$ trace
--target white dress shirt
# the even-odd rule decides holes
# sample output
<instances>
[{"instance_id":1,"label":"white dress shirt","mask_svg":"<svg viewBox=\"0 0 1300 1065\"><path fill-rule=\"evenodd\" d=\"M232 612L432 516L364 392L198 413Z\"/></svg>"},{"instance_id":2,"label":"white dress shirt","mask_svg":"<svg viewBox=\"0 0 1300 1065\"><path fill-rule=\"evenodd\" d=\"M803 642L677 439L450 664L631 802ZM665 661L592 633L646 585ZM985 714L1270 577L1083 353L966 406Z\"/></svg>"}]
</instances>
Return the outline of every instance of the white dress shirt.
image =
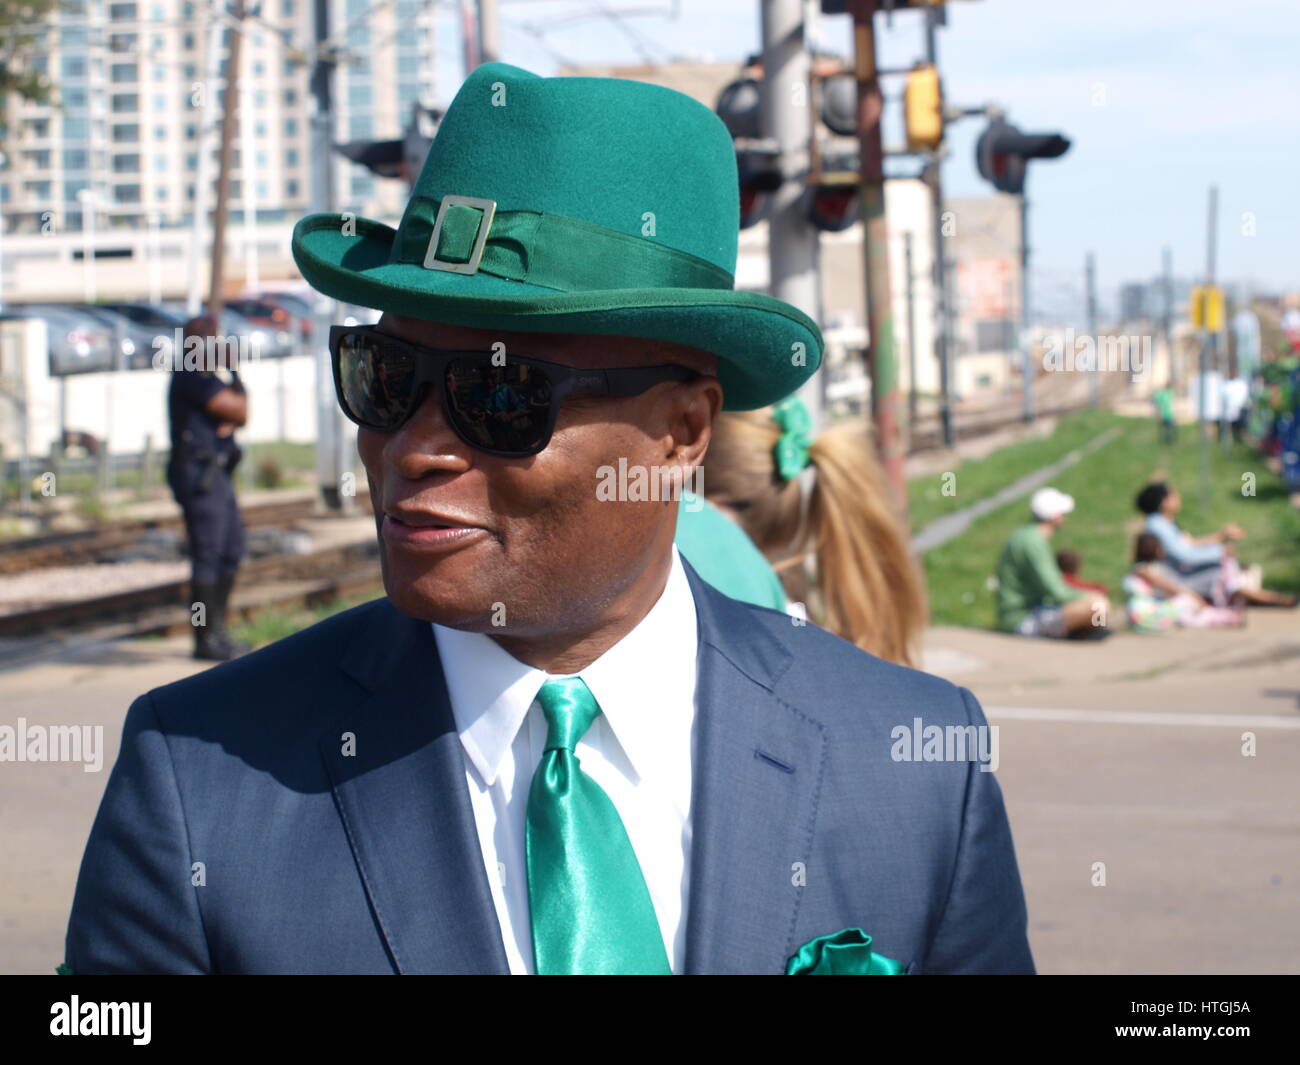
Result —
<instances>
[{"instance_id":1,"label":"white dress shirt","mask_svg":"<svg viewBox=\"0 0 1300 1065\"><path fill-rule=\"evenodd\" d=\"M582 768L609 796L623 821L647 884L674 974L684 972L686 915L691 830L690 815L698 621L690 586L675 547L671 570L661 597L637 626L579 674L603 710L575 748ZM489 636L432 625L466 762L466 776L478 834L511 974L534 973L525 855L525 816L532 777L544 751L548 727L535 697L546 680L560 678L516 660Z\"/></svg>"}]
</instances>

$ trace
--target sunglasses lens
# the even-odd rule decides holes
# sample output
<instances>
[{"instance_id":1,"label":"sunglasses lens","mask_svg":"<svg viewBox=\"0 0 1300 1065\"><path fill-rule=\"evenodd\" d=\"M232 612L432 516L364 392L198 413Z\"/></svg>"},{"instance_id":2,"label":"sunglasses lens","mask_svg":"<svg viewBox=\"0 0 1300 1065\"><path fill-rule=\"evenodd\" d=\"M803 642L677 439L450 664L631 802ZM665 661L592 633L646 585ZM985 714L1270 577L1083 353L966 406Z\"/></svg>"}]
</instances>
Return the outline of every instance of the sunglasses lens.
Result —
<instances>
[{"instance_id":1,"label":"sunglasses lens","mask_svg":"<svg viewBox=\"0 0 1300 1065\"><path fill-rule=\"evenodd\" d=\"M404 421L411 408L414 376L414 362L411 353L384 344L382 338L359 333L348 333L339 338L337 347L338 375L344 405L361 423L379 430L393 430Z\"/></svg>"},{"instance_id":2,"label":"sunglasses lens","mask_svg":"<svg viewBox=\"0 0 1300 1065\"><path fill-rule=\"evenodd\" d=\"M470 442L495 451L524 455L538 452L546 443L552 397L552 383L543 369L514 361L500 367L489 359L454 358L448 363L446 374L447 397L456 429Z\"/></svg>"}]
</instances>

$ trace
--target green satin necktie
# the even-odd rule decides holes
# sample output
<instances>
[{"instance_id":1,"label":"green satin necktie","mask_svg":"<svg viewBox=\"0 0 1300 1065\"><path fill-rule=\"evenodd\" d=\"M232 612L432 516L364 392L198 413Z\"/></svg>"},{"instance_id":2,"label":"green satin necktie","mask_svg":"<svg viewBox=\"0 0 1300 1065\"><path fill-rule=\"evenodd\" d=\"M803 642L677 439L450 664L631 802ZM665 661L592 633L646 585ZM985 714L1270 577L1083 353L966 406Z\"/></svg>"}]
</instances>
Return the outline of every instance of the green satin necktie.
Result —
<instances>
[{"instance_id":1,"label":"green satin necktie","mask_svg":"<svg viewBox=\"0 0 1300 1065\"><path fill-rule=\"evenodd\" d=\"M537 974L672 974L649 892L626 830L610 798L581 768L573 749L602 710L581 678L546 681L537 697L549 727L546 747L531 784L526 816L526 859L535 964Z\"/></svg>"}]
</instances>

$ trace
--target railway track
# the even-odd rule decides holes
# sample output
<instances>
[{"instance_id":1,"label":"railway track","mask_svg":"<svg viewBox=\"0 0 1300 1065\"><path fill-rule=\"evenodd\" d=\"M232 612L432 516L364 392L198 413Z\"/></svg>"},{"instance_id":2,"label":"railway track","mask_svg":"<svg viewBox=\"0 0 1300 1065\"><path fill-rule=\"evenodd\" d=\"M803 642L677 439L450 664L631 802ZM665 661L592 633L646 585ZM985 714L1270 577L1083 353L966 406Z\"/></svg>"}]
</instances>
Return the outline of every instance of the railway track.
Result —
<instances>
[{"instance_id":1,"label":"railway track","mask_svg":"<svg viewBox=\"0 0 1300 1065\"><path fill-rule=\"evenodd\" d=\"M0 541L0 576L56 566L95 563L114 552L131 546L148 533L164 530L183 532L184 526L179 510L175 514L110 523L89 528ZM275 500L240 507L246 529L292 524L312 516L316 506L315 493L305 493L299 498ZM368 495L363 490L357 499L358 507L368 508Z\"/></svg>"},{"instance_id":2,"label":"railway track","mask_svg":"<svg viewBox=\"0 0 1300 1065\"><path fill-rule=\"evenodd\" d=\"M108 640L153 635L175 635L191 631L188 579L164 582L107 595L47 605L0 616L0 670L31 664L73 648L80 648ZM230 606L231 621L251 618L264 609L314 605L372 590L381 595L377 542L371 539L330 546L307 554L273 556L249 561L242 567Z\"/></svg>"}]
</instances>

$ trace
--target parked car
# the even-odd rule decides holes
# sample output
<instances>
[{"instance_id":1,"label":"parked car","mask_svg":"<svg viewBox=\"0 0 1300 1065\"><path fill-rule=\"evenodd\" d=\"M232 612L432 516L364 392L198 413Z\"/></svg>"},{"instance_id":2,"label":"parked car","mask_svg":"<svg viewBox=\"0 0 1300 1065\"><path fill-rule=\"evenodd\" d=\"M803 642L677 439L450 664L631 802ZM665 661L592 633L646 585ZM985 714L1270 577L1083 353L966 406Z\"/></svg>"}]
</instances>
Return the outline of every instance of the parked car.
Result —
<instances>
[{"instance_id":1,"label":"parked car","mask_svg":"<svg viewBox=\"0 0 1300 1065\"><path fill-rule=\"evenodd\" d=\"M277 295L243 297L227 301L226 306L243 316L260 328L275 333L284 332L291 338L296 335L304 340L309 339L311 332L311 318L300 316L297 311L289 308Z\"/></svg>"},{"instance_id":2,"label":"parked car","mask_svg":"<svg viewBox=\"0 0 1300 1065\"><path fill-rule=\"evenodd\" d=\"M11 310L0 317L7 320L40 319L47 325L49 372L51 376L58 376L107 371L115 368L119 351L118 339L114 331L96 318L53 306L39 306L24 307L11 305Z\"/></svg>"},{"instance_id":3,"label":"parked car","mask_svg":"<svg viewBox=\"0 0 1300 1065\"><path fill-rule=\"evenodd\" d=\"M151 369L160 336L170 339L171 330L141 323L122 313L114 305L102 304L63 304L68 309L97 319L113 329L118 341L121 358L118 368L132 370Z\"/></svg>"},{"instance_id":4,"label":"parked car","mask_svg":"<svg viewBox=\"0 0 1300 1065\"><path fill-rule=\"evenodd\" d=\"M227 304L222 310L222 330L228 335L246 338L249 350L241 352L241 358L248 361L283 358L297 353L297 345L288 330L268 330L260 327ZM165 302L160 309L181 316L182 325L187 316L183 305Z\"/></svg>"}]
</instances>

